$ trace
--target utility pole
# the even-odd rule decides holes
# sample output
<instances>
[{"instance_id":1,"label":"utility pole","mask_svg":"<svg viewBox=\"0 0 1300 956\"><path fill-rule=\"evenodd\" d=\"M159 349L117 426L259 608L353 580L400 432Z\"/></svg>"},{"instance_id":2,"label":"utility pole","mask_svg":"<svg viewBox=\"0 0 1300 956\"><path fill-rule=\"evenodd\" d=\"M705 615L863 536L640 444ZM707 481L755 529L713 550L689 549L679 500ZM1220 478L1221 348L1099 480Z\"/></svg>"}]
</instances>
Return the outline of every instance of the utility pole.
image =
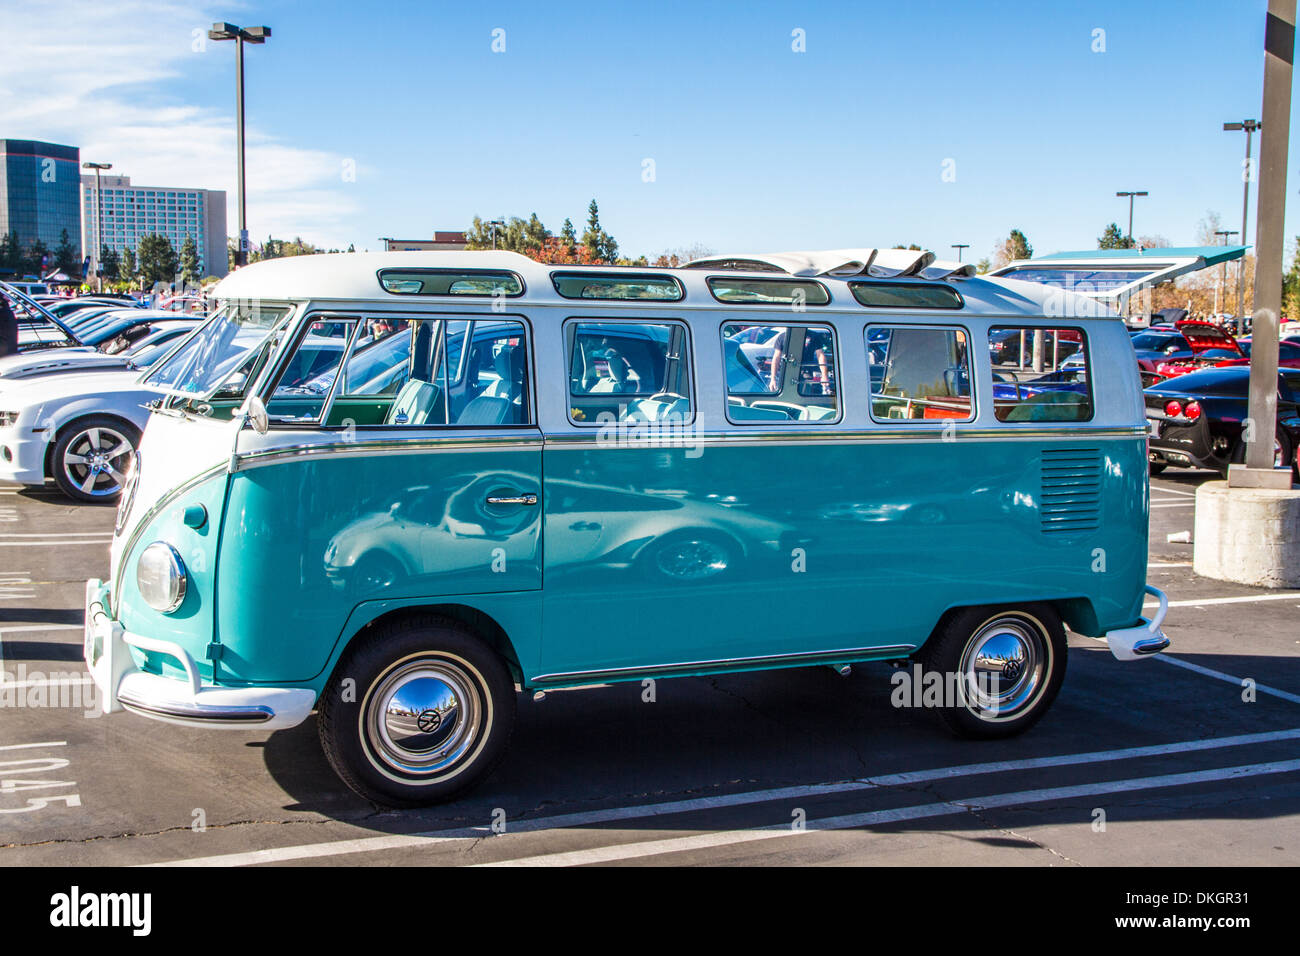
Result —
<instances>
[{"instance_id":1,"label":"utility pole","mask_svg":"<svg viewBox=\"0 0 1300 956\"><path fill-rule=\"evenodd\" d=\"M104 248L103 235L103 205L101 183L101 171L113 168L111 163L105 163L83 162L83 168L93 169L95 174L97 208L96 231L95 229L96 245L94 253L94 259L97 277L97 292L102 293L103 277L103 264L100 256Z\"/></svg>"},{"instance_id":2,"label":"utility pole","mask_svg":"<svg viewBox=\"0 0 1300 956\"><path fill-rule=\"evenodd\" d=\"M1269 0L1265 34L1265 60L1262 120L1254 128L1262 129L1259 171L1260 184L1257 223L1255 289L1252 323L1248 417L1244 424L1246 455L1245 465L1230 465L1228 480L1229 487L1291 488L1290 460L1275 468L1274 453L1278 387L1278 352L1287 169L1297 0ZM1245 178L1248 191L1251 170L1248 161Z\"/></svg>"},{"instance_id":3,"label":"utility pole","mask_svg":"<svg viewBox=\"0 0 1300 956\"><path fill-rule=\"evenodd\" d=\"M1222 124L1225 131L1246 131L1246 144L1245 159L1242 170L1243 192L1243 202L1242 225L1240 233L1243 243L1246 243L1250 184L1256 173L1251 161L1252 134L1263 129L1263 124L1255 119L1248 119L1240 122L1230 122ZM1237 316L1244 318L1244 274L1245 260L1244 255L1239 263L1238 283ZM1259 251L1257 247L1256 253L1258 261ZM1272 17L1270 12L1270 23Z\"/></svg>"},{"instance_id":4,"label":"utility pole","mask_svg":"<svg viewBox=\"0 0 1300 956\"><path fill-rule=\"evenodd\" d=\"M1133 222L1134 200L1137 197L1144 197L1150 194L1146 191L1118 191L1115 196L1122 198L1126 196L1129 200L1129 213L1127 237L1132 247L1133 241Z\"/></svg>"},{"instance_id":5,"label":"utility pole","mask_svg":"<svg viewBox=\"0 0 1300 956\"><path fill-rule=\"evenodd\" d=\"M239 247L236 256L236 266L246 265L249 248L249 243L246 219L245 141L244 78L244 43L263 44L271 35L271 28L264 26L243 28L227 22L214 23L207 36L214 41L234 40L236 44L236 106L238 205Z\"/></svg>"},{"instance_id":6,"label":"utility pole","mask_svg":"<svg viewBox=\"0 0 1300 956\"><path fill-rule=\"evenodd\" d=\"M1216 288L1216 302L1215 309L1216 313L1220 313L1220 294L1226 282L1226 259L1221 265L1221 271L1220 280ZM1216 230L1215 235L1222 237L1222 244L1226 247L1228 243L1228 237L1237 233L1237 231L1231 230Z\"/></svg>"}]
</instances>

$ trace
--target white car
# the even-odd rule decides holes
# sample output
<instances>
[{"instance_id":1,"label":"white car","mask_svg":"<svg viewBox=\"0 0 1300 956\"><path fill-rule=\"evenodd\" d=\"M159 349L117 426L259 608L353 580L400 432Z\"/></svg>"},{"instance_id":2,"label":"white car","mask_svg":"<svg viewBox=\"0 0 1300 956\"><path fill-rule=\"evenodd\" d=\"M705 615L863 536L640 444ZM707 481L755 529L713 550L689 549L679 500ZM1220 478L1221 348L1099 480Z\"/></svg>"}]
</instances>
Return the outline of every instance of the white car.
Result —
<instances>
[{"instance_id":1,"label":"white car","mask_svg":"<svg viewBox=\"0 0 1300 956\"><path fill-rule=\"evenodd\" d=\"M57 373L133 368L142 370L149 367L201 323L196 319L169 319L151 323L142 329L142 335L125 349L112 353L105 351L104 347L78 346L38 350L0 357L0 385L10 380Z\"/></svg>"},{"instance_id":2,"label":"white car","mask_svg":"<svg viewBox=\"0 0 1300 956\"><path fill-rule=\"evenodd\" d=\"M38 375L26 378L0 379L0 479L38 487L51 477L65 494L79 502L110 502L119 498L150 412L150 405L183 384L197 384L190 414L211 414L202 399L218 394L238 398L249 375L277 344L272 330L288 316L288 309L250 310L270 314L245 328L228 318L240 310L232 306L225 315L218 313L190 336L160 346L167 353L143 373L132 367ZM298 349L281 379L292 390L319 373L332 355L342 357L343 342L331 340L314 349Z\"/></svg>"}]
</instances>

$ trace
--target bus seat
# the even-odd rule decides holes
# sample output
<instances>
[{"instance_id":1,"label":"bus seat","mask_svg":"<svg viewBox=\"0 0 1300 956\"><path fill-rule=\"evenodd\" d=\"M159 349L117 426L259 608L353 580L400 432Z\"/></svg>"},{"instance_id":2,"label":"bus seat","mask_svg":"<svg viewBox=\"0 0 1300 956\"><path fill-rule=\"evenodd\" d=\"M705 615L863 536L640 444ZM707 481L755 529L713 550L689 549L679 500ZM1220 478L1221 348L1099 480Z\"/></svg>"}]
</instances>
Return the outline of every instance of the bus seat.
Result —
<instances>
[{"instance_id":1,"label":"bus seat","mask_svg":"<svg viewBox=\"0 0 1300 956\"><path fill-rule=\"evenodd\" d=\"M508 398L482 395L468 403L457 418L456 425L486 426L518 423L518 407Z\"/></svg>"},{"instance_id":2,"label":"bus seat","mask_svg":"<svg viewBox=\"0 0 1300 956\"><path fill-rule=\"evenodd\" d=\"M394 400L385 418L385 425L422 425L427 424L439 405L440 390L438 386L432 383L412 378L404 384Z\"/></svg>"}]
</instances>

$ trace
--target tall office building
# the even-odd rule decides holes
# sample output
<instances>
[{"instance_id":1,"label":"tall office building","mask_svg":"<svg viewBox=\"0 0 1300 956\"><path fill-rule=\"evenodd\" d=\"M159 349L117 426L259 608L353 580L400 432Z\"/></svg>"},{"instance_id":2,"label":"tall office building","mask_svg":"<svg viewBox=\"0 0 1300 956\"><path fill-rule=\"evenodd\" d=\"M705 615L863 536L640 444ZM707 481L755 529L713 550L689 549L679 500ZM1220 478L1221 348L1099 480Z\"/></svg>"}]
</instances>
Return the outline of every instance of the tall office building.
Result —
<instances>
[{"instance_id":1,"label":"tall office building","mask_svg":"<svg viewBox=\"0 0 1300 956\"><path fill-rule=\"evenodd\" d=\"M81 178L79 148L30 140L0 139L0 237L11 232L25 252L38 240L44 243L51 255L49 266L53 267L53 254L65 229L76 254L78 265L81 260L81 218L79 192Z\"/></svg>"},{"instance_id":2,"label":"tall office building","mask_svg":"<svg viewBox=\"0 0 1300 956\"><path fill-rule=\"evenodd\" d=\"M102 235L102 245L119 253L128 248L134 253L141 237L152 234L165 236L179 255L185 239L192 236L197 246L201 276L225 276L228 271L225 192L202 189L134 186L128 176L100 174L100 183L103 193L103 233L98 232L99 202L94 175L82 175L82 242L93 253Z\"/></svg>"}]
</instances>

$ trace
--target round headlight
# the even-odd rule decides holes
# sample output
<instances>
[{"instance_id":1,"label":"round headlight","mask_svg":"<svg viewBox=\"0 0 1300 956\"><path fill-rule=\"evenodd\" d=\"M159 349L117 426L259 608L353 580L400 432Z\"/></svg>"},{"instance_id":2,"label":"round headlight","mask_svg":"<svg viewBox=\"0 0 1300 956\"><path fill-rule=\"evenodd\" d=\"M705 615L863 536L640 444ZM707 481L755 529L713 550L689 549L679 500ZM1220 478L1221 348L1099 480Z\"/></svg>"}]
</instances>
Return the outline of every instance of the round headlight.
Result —
<instances>
[{"instance_id":1,"label":"round headlight","mask_svg":"<svg viewBox=\"0 0 1300 956\"><path fill-rule=\"evenodd\" d=\"M137 587L144 600L151 608L164 613L175 611L184 601L186 590L186 571L177 550L164 542L154 542L145 548L138 561L136 569Z\"/></svg>"}]
</instances>

